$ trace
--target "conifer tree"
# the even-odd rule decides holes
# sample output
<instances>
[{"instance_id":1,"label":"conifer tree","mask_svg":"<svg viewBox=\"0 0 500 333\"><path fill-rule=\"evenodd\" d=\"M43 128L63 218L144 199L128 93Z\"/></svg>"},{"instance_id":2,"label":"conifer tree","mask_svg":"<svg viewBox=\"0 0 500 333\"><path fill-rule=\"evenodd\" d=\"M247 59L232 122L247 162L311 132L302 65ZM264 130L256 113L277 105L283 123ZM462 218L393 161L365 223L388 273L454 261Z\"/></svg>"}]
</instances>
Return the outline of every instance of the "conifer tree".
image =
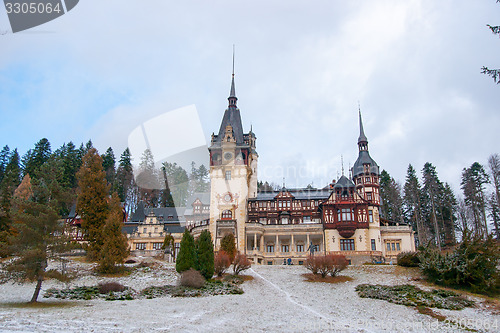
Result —
<instances>
[{"instance_id":1,"label":"conifer tree","mask_svg":"<svg viewBox=\"0 0 500 333\"><path fill-rule=\"evenodd\" d=\"M116 264L122 265L129 253L127 238L122 231L124 214L121 206L119 196L115 193L113 193L109 204L109 214L103 229L103 244L99 258L99 271L106 273L111 273L117 270Z\"/></svg>"},{"instance_id":2,"label":"conifer tree","mask_svg":"<svg viewBox=\"0 0 500 333\"><path fill-rule=\"evenodd\" d=\"M228 233L222 238L220 247L222 251L224 251L229 257L232 263L235 257L236 253L235 237L232 233Z\"/></svg>"},{"instance_id":3,"label":"conifer tree","mask_svg":"<svg viewBox=\"0 0 500 333\"><path fill-rule=\"evenodd\" d=\"M9 159L10 154L10 150L8 146L6 144L0 152L0 183L1 183L4 176L6 166L7 166Z\"/></svg>"},{"instance_id":4,"label":"conifer tree","mask_svg":"<svg viewBox=\"0 0 500 333\"><path fill-rule=\"evenodd\" d=\"M196 242L197 258L197 262L196 269L207 279L213 278L214 272L214 249L212 240L210 232L207 230L203 230L200 235Z\"/></svg>"},{"instance_id":5,"label":"conifer tree","mask_svg":"<svg viewBox=\"0 0 500 333\"><path fill-rule=\"evenodd\" d=\"M20 186L16 191L13 201L12 213L16 234L10 237L9 242L11 250L18 258L8 264L7 270L14 273L14 277L21 281L28 280L37 282L34 293L30 302L36 302L46 273L47 263L49 256L55 256L65 248L66 240L63 235L63 225L58 222L57 204L46 182L40 179L31 181L27 174Z\"/></svg>"},{"instance_id":6,"label":"conifer tree","mask_svg":"<svg viewBox=\"0 0 500 333\"><path fill-rule=\"evenodd\" d=\"M125 202L127 211L129 214L131 209L136 207L136 199L134 195L137 191L134 179L131 155L130 151L127 147L124 152L121 154L119 164L116 173L116 178L114 186L115 190L120 198L121 202Z\"/></svg>"},{"instance_id":7,"label":"conifer tree","mask_svg":"<svg viewBox=\"0 0 500 333\"><path fill-rule=\"evenodd\" d=\"M434 241L439 251L441 251L441 245L443 238L442 228L439 224L437 215L439 207L444 190L444 186L439 180L435 166L428 162L425 163L422 171L423 179L423 190L426 206L426 210L429 222L432 227L434 235Z\"/></svg>"},{"instance_id":8,"label":"conifer tree","mask_svg":"<svg viewBox=\"0 0 500 333\"><path fill-rule=\"evenodd\" d=\"M37 178L39 170L44 163L48 161L51 155L51 146L49 141L45 137L35 144L34 149L30 149L23 157L23 162L22 160L23 168L23 175L30 174L30 177Z\"/></svg>"},{"instance_id":9,"label":"conifer tree","mask_svg":"<svg viewBox=\"0 0 500 333\"><path fill-rule=\"evenodd\" d=\"M486 207L485 184L489 183L489 178L481 164L475 161L469 168L465 168L463 169L461 186L464 194L464 200L466 204L471 210L473 218L475 236L485 238L488 233L486 215Z\"/></svg>"},{"instance_id":10,"label":"conifer tree","mask_svg":"<svg viewBox=\"0 0 500 333\"><path fill-rule=\"evenodd\" d=\"M404 187L404 194L403 198L406 209L407 217L415 225L418 237L419 242L422 246L422 244L427 244L428 240L428 234L426 229L423 224L422 215L422 204L421 200L422 196L422 190L415 170L411 164L408 166L406 179Z\"/></svg>"},{"instance_id":11,"label":"conifer tree","mask_svg":"<svg viewBox=\"0 0 500 333\"><path fill-rule=\"evenodd\" d=\"M102 167L102 159L95 148L91 148L82 160L82 165L77 174L78 183L77 212L82 218L82 228L89 243L87 249L87 257L91 260L96 260L101 252L104 241L102 231L108 215L108 209L107 196L109 192L109 187L106 180L104 171Z\"/></svg>"},{"instance_id":12,"label":"conifer tree","mask_svg":"<svg viewBox=\"0 0 500 333\"><path fill-rule=\"evenodd\" d=\"M12 196L15 190L20 183L21 179L20 159L16 148L9 157L9 160L5 168L4 176L0 185L0 232L8 230L11 222L10 216L11 204Z\"/></svg>"},{"instance_id":13,"label":"conifer tree","mask_svg":"<svg viewBox=\"0 0 500 333\"><path fill-rule=\"evenodd\" d=\"M186 229L185 229L182 240L181 240L179 253L176 259L176 272L180 273L196 267L196 255L195 244L194 239L190 232Z\"/></svg>"},{"instance_id":14,"label":"conifer tree","mask_svg":"<svg viewBox=\"0 0 500 333\"><path fill-rule=\"evenodd\" d=\"M159 199L159 189L162 187L159 181L159 176L158 171L155 166L154 157L150 149L146 149L141 157L141 161L139 165L139 173L136 178L137 185L139 186L139 201L144 201L147 207L158 207Z\"/></svg>"},{"instance_id":15,"label":"conifer tree","mask_svg":"<svg viewBox=\"0 0 500 333\"><path fill-rule=\"evenodd\" d=\"M54 154L58 160L60 160L63 166L63 174L64 186L71 189L77 189L77 180L76 175L82 163L82 159L83 155L80 154L80 150L76 149L75 145L70 141L69 143L63 144L60 148L56 150Z\"/></svg>"},{"instance_id":16,"label":"conifer tree","mask_svg":"<svg viewBox=\"0 0 500 333\"><path fill-rule=\"evenodd\" d=\"M115 180L115 158L113 150L110 146L106 151L106 153L102 156L103 162L103 168L106 174L106 178L108 182L108 184L113 184Z\"/></svg>"},{"instance_id":17,"label":"conifer tree","mask_svg":"<svg viewBox=\"0 0 500 333\"><path fill-rule=\"evenodd\" d=\"M175 163L164 162L161 169L164 181L165 186L161 196L161 202L162 206L167 207L175 207L173 206L181 207L185 205L187 199L189 187L189 178L186 171Z\"/></svg>"},{"instance_id":18,"label":"conifer tree","mask_svg":"<svg viewBox=\"0 0 500 333\"><path fill-rule=\"evenodd\" d=\"M497 154L492 154L488 160L489 173L492 185L493 185L493 193L489 202L489 206L490 214L492 218L494 225L494 233L497 240L500 240L500 215L496 212L500 212L500 156Z\"/></svg>"}]
</instances>

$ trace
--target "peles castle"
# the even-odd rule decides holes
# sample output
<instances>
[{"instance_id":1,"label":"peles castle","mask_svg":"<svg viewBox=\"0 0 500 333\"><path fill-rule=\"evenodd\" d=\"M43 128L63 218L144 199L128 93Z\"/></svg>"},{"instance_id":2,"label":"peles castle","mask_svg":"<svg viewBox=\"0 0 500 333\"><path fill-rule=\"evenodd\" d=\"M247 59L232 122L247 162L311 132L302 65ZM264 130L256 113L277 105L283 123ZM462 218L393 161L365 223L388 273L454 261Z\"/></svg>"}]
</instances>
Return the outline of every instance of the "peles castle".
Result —
<instances>
[{"instance_id":1,"label":"peles castle","mask_svg":"<svg viewBox=\"0 0 500 333\"><path fill-rule=\"evenodd\" d=\"M353 263L391 261L402 251L415 251L414 233L409 225L401 225L380 219L379 167L369 154L367 138L364 133L361 114L359 116L360 134L358 140L359 155L351 170L352 178L342 177L322 189L307 188L303 189L282 188L276 191L258 192L257 187L258 157L256 149L256 136L252 131L244 133L238 107L233 73L228 107L225 111L218 134L212 134L211 143L209 148L211 189L209 198L194 197L185 213L186 224L196 238L203 229L209 229L217 251L222 237L227 233L234 233L237 249L248 256L255 263L271 265L287 262L301 265L311 252L343 254Z\"/></svg>"},{"instance_id":2,"label":"peles castle","mask_svg":"<svg viewBox=\"0 0 500 333\"><path fill-rule=\"evenodd\" d=\"M193 194L189 200L186 208L161 208L147 209L140 205L125 226L132 252L143 255L160 254L165 234L170 234L175 238L174 255L178 252L184 226L197 238L203 229L211 232L216 251L220 246L220 240L228 233L234 234L238 251L246 254L254 263L270 265L287 263L302 264L311 252L342 254L352 263L392 261L401 251L415 251L414 233L410 225L401 225L380 218L380 201L379 167L369 154L367 138L364 133L361 116L359 115L360 134L358 140L359 155L350 172L351 178L344 176L321 189L310 188L300 189L285 188L275 191L257 191L258 154L256 148L256 136L252 131L244 133L238 107L233 74L228 107L224 113L218 134L213 134L209 148L211 189L209 193Z\"/></svg>"}]
</instances>

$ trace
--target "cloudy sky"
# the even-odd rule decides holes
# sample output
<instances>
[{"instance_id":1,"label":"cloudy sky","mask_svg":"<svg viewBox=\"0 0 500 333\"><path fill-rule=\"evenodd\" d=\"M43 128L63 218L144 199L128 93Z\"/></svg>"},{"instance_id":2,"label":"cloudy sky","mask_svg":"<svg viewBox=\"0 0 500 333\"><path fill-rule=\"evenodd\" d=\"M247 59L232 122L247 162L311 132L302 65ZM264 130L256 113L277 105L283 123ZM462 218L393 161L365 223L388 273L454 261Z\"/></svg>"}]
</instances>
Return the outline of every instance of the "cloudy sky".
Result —
<instances>
[{"instance_id":1,"label":"cloudy sky","mask_svg":"<svg viewBox=\"0 0 500 333\"><path fill-rule=\"evenodd\" d=\"M427 160L435 164L442 180L450 182L458 192L461 169L476 161L485 163L490 154L499 152L500 86L479 71L483 65L500 68L500 39L489 31L485 24L500 24L500 5L493 0L452 0L248 1L84 0L64 16L33 29L12 34L4 7L0 9L0 145L18 149L22 155L40 139L47 136L54 150L68 140L78 144L90 138L101 152L111 145L118 156L128 144L128 137L140 125L169 111L192 105L196 107L206 140L219 128L229 93L232 65L232 44L236 45L236 93L245 131L252 125L256 134L259 157L259 179L280 183L285 175L287 186L323 186L341 172L341 154L346 170L357 158L358 108L359 101L372 157L395 178L403 181L409 162L419 170ZM194 135L172 123L154 138L183 141Z\"/></svg>"}]
</instances>

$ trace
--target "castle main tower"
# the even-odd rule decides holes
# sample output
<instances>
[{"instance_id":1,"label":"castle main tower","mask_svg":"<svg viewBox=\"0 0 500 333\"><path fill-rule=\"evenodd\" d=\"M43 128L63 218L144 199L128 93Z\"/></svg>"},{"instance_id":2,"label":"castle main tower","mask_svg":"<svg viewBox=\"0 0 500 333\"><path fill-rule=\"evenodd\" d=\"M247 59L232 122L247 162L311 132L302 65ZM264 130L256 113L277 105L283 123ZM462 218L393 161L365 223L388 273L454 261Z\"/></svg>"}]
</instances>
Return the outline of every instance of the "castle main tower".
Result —
<instances>
[{"instance_id":1,"label":"castle main tower","mask_svg":"<svg viewBox=\"0 0 500 333\"><path fill-rule=\"evenodd\" d=\"M211 143L209 148L210 160L211 193L210 204L210 219L209 230L212 235L216 249L220 247L220 240L226 233L233 233L236 240L236 246L239 251L245 253L245 225L247 218L247 202L249 198L255 198L257 194L257 165L258 155L256 151L256 137L251 129L247 134L243 133L240 111L237 106L237 98L235 93L234 72L232 78L228 107L225 111L218 134L212 134Z\"/></svg>"}]
</instances>

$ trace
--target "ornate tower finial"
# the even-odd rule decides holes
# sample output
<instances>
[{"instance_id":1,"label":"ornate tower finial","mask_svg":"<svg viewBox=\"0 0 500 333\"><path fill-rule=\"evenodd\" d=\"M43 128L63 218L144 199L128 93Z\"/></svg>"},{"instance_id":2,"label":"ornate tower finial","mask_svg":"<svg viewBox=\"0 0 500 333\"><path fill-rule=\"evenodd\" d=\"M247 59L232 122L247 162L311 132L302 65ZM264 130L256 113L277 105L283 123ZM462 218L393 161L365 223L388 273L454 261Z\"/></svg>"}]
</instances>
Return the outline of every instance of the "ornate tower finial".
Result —
<instances>
[{"instance_id":1,"label":"ornate tower finial","mask_svg":"<svg viewBox=\"0 0 500 333\"><path fill-rule=\"evenodd\" d=\"M342 176L344 176L344 166L343 159L343 155L341 155L341 164Z\"/></svg>"},{"instance_id":2,"label":"ornate tower finial","mask_svg":"<svg viewBox=\"0 0 500 333\"><path fill-rule=\"evenodd\" d=\"M368 150L368 140L364 133L363 125L362 121L361 112L359 108L359 118L360 134L358 140L358 146L360 151L364 150Z\"/></svg>"},{"instance_id":3,"label":"ornate tower finial","mask_svg":"<svg viewBox=\"0 0 500 333\"><path fill-rule=\"evenodd\" d=\"M233 43L233 53L232 72L232 80L231 84L230 95L228 99L229 101L229 107L236 107L236 103L237 99L235 93L234 72L235 54L235 47Z\"/></svg>"}]
</instances>

